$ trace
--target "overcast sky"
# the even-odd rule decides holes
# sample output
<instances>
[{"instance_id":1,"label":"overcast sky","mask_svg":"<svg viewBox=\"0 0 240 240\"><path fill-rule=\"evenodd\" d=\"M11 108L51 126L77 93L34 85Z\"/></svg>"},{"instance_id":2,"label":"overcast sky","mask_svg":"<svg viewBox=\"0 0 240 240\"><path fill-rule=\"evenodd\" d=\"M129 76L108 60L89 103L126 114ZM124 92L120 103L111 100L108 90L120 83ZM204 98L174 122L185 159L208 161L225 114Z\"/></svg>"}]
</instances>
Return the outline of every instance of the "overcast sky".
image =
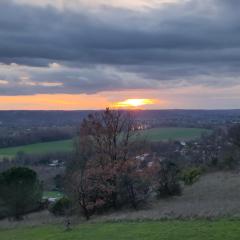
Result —
<instances>
[{"instance_id":1,"label":"overcast sky","mask_svg":"<svg viewBox=\"0 0 240 240\"><path fill-rule=\"evenodd\" d=\"M240 0L235 0L0 0L0 109L96 109L105 107L112 102L120 101L130 98L147 98L156 99L156 103L147 108L240 108Z\"/></svg>"}]
</instances>

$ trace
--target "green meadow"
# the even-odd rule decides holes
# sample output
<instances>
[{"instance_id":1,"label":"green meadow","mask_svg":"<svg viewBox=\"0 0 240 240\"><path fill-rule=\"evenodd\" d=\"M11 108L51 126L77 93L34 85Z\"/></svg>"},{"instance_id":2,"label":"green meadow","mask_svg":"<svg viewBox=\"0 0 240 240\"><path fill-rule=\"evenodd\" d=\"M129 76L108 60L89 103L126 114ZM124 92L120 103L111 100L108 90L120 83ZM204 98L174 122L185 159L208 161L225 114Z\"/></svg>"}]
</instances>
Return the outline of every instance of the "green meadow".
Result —
<instances>
[{"instance_id":1,"label":"green meadow","mask_svg":"<svg viewBox=\"0 0 240 240\"><path fill-rule=\"evenodd\" d=\"M59 141L56 141L40 143L33 144L15 147L3 148L0 149L0 156L4 157L12 157L16 155L17 153L22 152L26 153L27 154L42 154L54 152L64 152L71 151L71 150L73 146L73 140L63 140Z\"/></svg>"},{"instance_id":2,"label":"green meadow","mask_svg":"<svg viewBox=\"0 0 240 240\"><path fill-rule=\"evenodd\" d=\"M0 239L9 240L78 240L122 240L204 240L238 240L240 235L240 221L220 220L216 221L198 220L193 221L165 221L159 222L155 221L143 222L130 222L108 223L103 223L87 224L87 223L72 227L72 230L66 231L63 226L55 225L46 225L38 227L25 227L10 229L0 230Z\"/></svg>"},{"instance_id":3,"label":"green meadow","mask_svg":"<svg viewBox=\"0 0 240 240\"><path fill-rule=\"evenodd\" d=\"M211 132L210 130L197 128L181 128L173 127L171 128L157 128L140 131L137 135L137 139L145 139L154 142L160 141L175 140L189 140L199 138L203 134L207 134ZM6 148L0 148L0 154L1 158L6 157L10 158L15 156L19 152L23 152L27 154L44 154L54 152L67 152L73 150L73 140L72 139L68 140L56 141L49 142L39 143L22 146Z\"/></svg>"},{"instance_id":4,"label":"green meadow","mask_svg":"<svg viewBox=\"0 0 240 240\"><path fill-rule=\"evenodd\" d=\"M156 128L150 129L143 131L140 132L139 136L140 138L144 138L150 141L154 142L172 140L190 140L195 139L201 137L202 134L207 134L211 133L211 130L204 129L198 128L183 128L171 127L168 127L164 128Z\"/></svg>"}]
</instances>

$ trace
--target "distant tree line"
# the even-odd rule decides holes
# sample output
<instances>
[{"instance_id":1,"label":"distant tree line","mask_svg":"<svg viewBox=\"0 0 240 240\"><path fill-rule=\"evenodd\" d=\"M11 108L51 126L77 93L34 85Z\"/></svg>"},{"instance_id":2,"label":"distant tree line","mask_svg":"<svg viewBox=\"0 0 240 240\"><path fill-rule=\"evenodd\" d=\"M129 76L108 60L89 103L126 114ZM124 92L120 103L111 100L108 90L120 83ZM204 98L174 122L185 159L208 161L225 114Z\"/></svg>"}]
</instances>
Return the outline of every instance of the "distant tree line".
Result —
<instances>
[{"instance_id":1,"label":"distant tree line","mask_svg":"<svg viewBox=\"0 0 240 240\"><path fill-rule=\"evenodd\" d=\"M31 144L43 142L54 141L60 140L69 139L73 137L75 133L75 127L33 127L29 126L28 128L17 127L13 128L0 128L0 148L18 146Z\"/></svg>"},{"instance_id":2,"label":"distant tree line","mask_svg":"<svg viewBox=\"0 0 240 240\"><path fill-rule=\"evenodd\" d=\"M15 157L14 157L9 160L9 158L7 157L3 157L0 162L0 172L4 171L12 167L17 166L33 167L36 166L47 166L54 160L58 160L59 163L63 165L67 164L72 160L73 156L74 155L70 152L57 152L53 153L37 154L27 154L23 152L18 152Z\"/></svg>"}]
</instances>

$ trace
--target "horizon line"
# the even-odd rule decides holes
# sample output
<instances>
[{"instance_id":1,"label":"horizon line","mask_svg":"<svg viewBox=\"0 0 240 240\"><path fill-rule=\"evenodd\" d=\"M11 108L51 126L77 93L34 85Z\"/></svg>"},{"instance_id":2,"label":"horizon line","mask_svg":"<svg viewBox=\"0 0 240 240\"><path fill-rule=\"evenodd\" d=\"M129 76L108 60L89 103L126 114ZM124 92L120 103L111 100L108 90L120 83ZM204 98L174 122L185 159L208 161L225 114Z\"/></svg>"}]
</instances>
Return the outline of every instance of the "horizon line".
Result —
<instances>
[{"instance_id":1,"label":"horizon line","mask_svg":"<svg viewBox=\"0 0 240 240\"><path fill-rule=\"evenodd\" d=\"M112 110L132 111L182 111L180 110L189 111L240 111L240 108L175 108L157 109L122 109L108 108ZM64 112L85 111L103 111L107 109L108 107L101 109L62 109L0 109L0 112L21 111L40 111L53 112L60 111Z\"/></svg>"}]
</instances>

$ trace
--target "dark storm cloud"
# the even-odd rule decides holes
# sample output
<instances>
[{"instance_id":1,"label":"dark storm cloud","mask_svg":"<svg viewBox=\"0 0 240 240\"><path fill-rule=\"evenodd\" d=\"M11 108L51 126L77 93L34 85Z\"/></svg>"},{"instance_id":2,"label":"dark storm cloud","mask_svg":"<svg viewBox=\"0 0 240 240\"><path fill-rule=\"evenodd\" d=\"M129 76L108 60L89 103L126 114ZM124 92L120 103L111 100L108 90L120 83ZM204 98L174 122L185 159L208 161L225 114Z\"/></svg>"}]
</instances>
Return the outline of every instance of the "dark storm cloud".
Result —
<instances>
[{"instance_id":1,"label":"dark storm cloud","mask_svg":"<svg viewBox=\"0 0 240 240\"><path fill-rule=\"evenodd\" d=\"M0 94L8 94L54 92L78 93L83 92L91 93L100 91L133 88L153 88L164 85L169 86L173 83L186 81L190 84L199 84L214 85L221 75L222 79L217 82L222 86L238 83L238 79L240 60L240 17L238 13L240 9L240 3L236 0L192 0L185 3L177 3L153 9L149 12L138 13L134 11L106 7L94 12L83 9L75 11L71 10L58 10L52 7L36 7L18 4L7 1L0 1L0 59L2 63L0 79L9 81L9 84L0 85ZM15 75L10 73L5 64L14 63L27 66L23 69L11 67L11 71L16 71ZM47 66L54 61L62 64L57 72ZM38 82L61 82L61 86L38 85ZM21 76L25 74L31 79L26 83L22 83Z\"/></svg>"},{"instance_id":2,"label":"dark storm cloud","mask_svg":"<svg viewBox=\"0 0 240 240\"><path fill-rule=\"evenodd\" d=\"M144 15L142 20L137 16L131 28L131 22L127 22L128 18L120 24L116 21L119 18L109 17L110 22L104 21L104 16L98 16L99 15L112 10L109 8L102 10L96 17L93 13L81 11L77 13L66 11L59 11L53 8L39 8L8 3L0 3L0 34L1 58L43 58L49 60L58 60L77 61L89 63L140 63L162 61L178 61L182 57L184 61L201 61L205 60L209 61L218 60L216 50L230 48L238 48L240 44L240 23L239 18L235 15L231 17L231 8L226 11L226 5L231 7L235 3L238 8L237 1L205 1L215 3L218 12L214 13L214 10L204 16L202 12L198 11L198 5L204 6L204 2L196 4L200 1L193 0L193 4L177 5L162 9L152 11L152 17ZM143 28L145 18L154 23L154 27L147 29ZM212 51L208 54L198 50L207 50ZM173 13L176 12L175 16L168 16L168 13ZM125 14L131 15L131 11L126 11ZM228 61L231 56L226 55ZM124 15L123 9L120 13ZM197 56L194 55L196 49ZM237 57L232 55L233 59ZM221 50L219 54L221 57ZM113 10L117 13L116 9ZM180 10L184 12L178 12Z\"/></svg>"}]
</instances>

